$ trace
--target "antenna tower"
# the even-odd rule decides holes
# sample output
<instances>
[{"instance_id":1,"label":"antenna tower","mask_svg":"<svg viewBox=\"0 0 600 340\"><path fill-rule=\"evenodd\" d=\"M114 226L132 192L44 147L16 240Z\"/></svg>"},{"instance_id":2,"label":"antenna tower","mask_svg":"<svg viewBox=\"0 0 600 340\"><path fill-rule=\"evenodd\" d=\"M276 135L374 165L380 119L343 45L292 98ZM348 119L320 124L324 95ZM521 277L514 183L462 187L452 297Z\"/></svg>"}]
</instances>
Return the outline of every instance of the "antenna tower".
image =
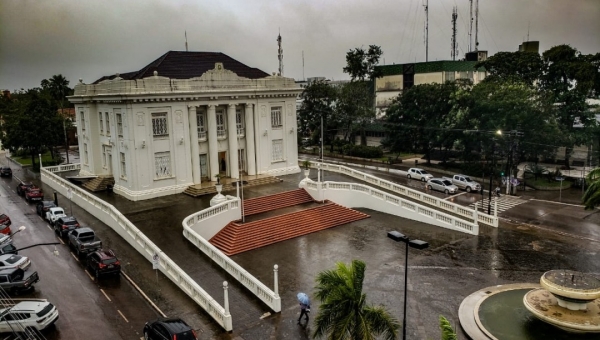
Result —
<instances>
[{"instance_id":1,"label":"antenna tower","mask_svg":"<svg viewBox=\"0 0 600 340\"><path fill-rule=\"evenodd\" d=\"M455 6L453 7L452 18L452 30L451 51L451 57L454 62L456 60L457 52L457 47L456 36L457 30L456 25L458 13L457 15L457 7Z\"/></svg>"},{"instance_id":2,"label":"antenna tower","mask_svg":"<svg viewBox=\"0 0 600 340\"><path fill-rule=\"evenodd\" d=\"M425 29L425 36L426 54L426 63L428 60L428 0L425 0L425 6L424 4L426 18Z\"/></svg>"},{"instance_id":3,"label":"antenna tower","mask_svg":"<svg viewBox=\"0 0 600 340\"><path fill-rule=\"evenodd\" d=\"M479 8L478 3L479 5L479 0L476 0L475 19L475 51L478 51L478 47L479 43L478 38L478 22L479 12Z\"/></svg>"},{"instance_id":4,"label":"antenna tower","mask_svg":"<svg viewBox=\"0 0 600 340\"><path fill-rule=\"evenodd\" d=\"M473 21L473 0L469 0L470 4L470 15L469 34L469 42L468 51L471 52L472 50L472 39Z\"/></svg>"},{"instance_id":5,"label":"antenna tower","mask_svg":"<svg viewBox=\"0 0 600 340\"><path fill-rule=\"evenodd\" d=\"M279 70L279 75L282 76L283 76L284 72L283 59L282 38L280 34L280 32L277 38L278 46L278 50Z\"/></svg>"},{"instance_id":6,"label":"antenna tower","mask_svg":"<svg viewBox=\"0 0 600 340\"><path fill-rule=\"evenodd\" d=\"M185 46L186 52L188 52L188 48L187 35L187 31L185 31Z\"/></svg>"}]
</instances>

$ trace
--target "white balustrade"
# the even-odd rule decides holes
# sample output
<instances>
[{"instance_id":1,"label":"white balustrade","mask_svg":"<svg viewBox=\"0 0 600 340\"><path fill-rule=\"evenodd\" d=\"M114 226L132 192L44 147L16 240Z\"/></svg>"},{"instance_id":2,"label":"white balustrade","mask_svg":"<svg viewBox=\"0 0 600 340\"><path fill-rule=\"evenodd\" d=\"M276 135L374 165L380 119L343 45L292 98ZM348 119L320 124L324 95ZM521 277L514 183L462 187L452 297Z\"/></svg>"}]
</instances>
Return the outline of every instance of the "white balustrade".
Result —
<instances>
[{"instance_id":1,"label":"white balustrade","mask_svg":"<svg viewBox=\"0 0 600 340\"><path fill-rule=\"evenodd\" d=\"M344 174L354 178L359 179L364 181L394 192L456 214L480 223L486 224L494 227L498 227L498 217L481 214L476 214L476 210L424 193L377 177L348 167L340 165L310 161L310 166L317 169L321 164L321 169ZM367 165L365 168L369 168Z\"/></svg>"},{"instance_id":2,"label":"white balustrade","mask_svg":"<svg viewBox=\"0 0 600 340\"><path fill-rule=\"evenodd\" d=\"M70 164L65 166L50 167L41 169L41 175L42 181L66 197L68 188L72 190L73 196L72 201L80 206L110 227L132 246L150 262L154 254L159 255L159 269L176 285L208 313L212 316L215 321L227 331L232 331L232 315L228 311L228 306L223 307L205 291L157 246L149 239L119 211L113 206L93 195L92 195L53 173L53 172L68 171L80 169L79 164Z\"/></svg>"},{"instance_id":3,"label":"white balustrade","mask_svg":"<svg viewBox=\"0 0 600 340\"><path fill-rule=\"evenodd\" d=\"M182 222L183 230L183 235L194 245L230 274L235 279L261 300L275 312L281 312L281 300L277 292L270 289L242 267L232 260L209 242L193 229L199 230L211 228L219 216L225 214L231 210L239 207L239 199L234 199L223 202L188 216ZM231 222L239 218L232 217Z\"/></svg>"}]
</instances>

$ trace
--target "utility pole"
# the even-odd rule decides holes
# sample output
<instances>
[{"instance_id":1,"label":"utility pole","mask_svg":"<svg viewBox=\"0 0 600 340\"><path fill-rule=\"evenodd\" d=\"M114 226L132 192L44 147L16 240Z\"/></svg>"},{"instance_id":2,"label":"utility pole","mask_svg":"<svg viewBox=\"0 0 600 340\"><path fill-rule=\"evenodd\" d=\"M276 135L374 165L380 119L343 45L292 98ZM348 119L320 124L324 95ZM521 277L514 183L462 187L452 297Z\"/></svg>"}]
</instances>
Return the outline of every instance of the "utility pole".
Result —
<instances>
[{"instance_id":1,"label":"utility pole","mask_svg":"<svg viewBox=\"0 0 600 340\"><path fill-rule=\"evenodd\" d=\"M478 46L479 42L478 41L478 18L479 12L478 8L479 0L476 0L475 17L475 51L478 51Z\"/></svg>"},{"instance_id":2,"label":"utility pole","mask_svg":"<svg viewBox=\"0 0 600 340\"><path fill-rule=\"evenodd\" d=\"M495 139L492 139L492 168L490 171L490 182L489 186L488 205L488 215L491 215L491 202L492 188L493 176L495 169Z\"/></svg>"},{"instance_id":3,"label":"utility pole","mask_svg":"<svg viewBox=\"0 0 600 340\"><path fill-rule=\"evenodd\" d=\"M425 36L426 54L426 63L428 60L428 0L426 0L424 7L425 7L426 22L425 27Z\"/></svg>"},{"instance_id":4,"label":"utility pole","mask_svg":"<svg viewBox=\"0 0 600 340\"><path fill-rule=\"evenodd\" d=\"M470 15L469 34L469 46L468 51L471 52L472 50L472 39L473 21L473 0L469 0L470 4Z\"/></svg>"},{"instance_id":5,"label":"utility pole","mask_svg":"<svg viewBox=\"0 0 600 340\"><path fill-rule=\"evenodd\" d=\"M456 59L457 52L456 35L457 31L456 27L457 15L458 17L457 11L457 7L455 6L453 7L452 18L452 30L451 51L451 57L454 62Z\"/></svg>"}]
</instances>

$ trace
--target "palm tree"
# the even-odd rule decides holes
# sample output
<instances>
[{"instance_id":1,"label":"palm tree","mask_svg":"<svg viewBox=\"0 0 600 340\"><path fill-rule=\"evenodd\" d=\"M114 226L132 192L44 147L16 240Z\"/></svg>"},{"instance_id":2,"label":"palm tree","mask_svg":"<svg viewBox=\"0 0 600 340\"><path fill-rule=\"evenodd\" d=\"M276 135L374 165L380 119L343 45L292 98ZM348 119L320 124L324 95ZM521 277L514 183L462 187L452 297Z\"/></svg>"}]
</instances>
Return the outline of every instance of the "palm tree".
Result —
<instances>
[{"instance_id":1,"label":"palm tree","mask_svg":"<svg viewBox=\"0 0 600 340\"><path fill-rule=\"evenodd\" d=\"M42 82L42 87L47 87L52 97L58 104L61 114L64 115L63 107L67 95L70 93L69 82L62 74L58 74L51 77L49 81L44 79ZM67 129L66 116L63 116L63 129L65 141L65 151L67 163L69 163L69 145L66 130Z\"/></svg>"},{"instance_id":2,"label":"palm tree","mask_svg":"<svg viewBox=\"0 0 600 340\"><path fill-rule=\"evenodd\" d=\"M582 199L584 205L586 210L593 210L596 206L600 205L600 168L596 168L589 173L586 178L586 182L589 183L587 188Z\"/></svg>"},{"instance_id":3,"label":"palm tree","mask_svg":"<svg viewBox=\"0 0 600 340\"><path fill-rule=\"evenodd\" d=\"M321 304L315 323L316 328L313 334L314 339L325 335L328 339L345 340L371 340L380 335L385 339L391 340L396 338L400 323L384 307L367 305L366 296L363 292L363 283L366 264L359 260L353 260L350 266L338 261L335 269L323 271L317 275L316 297L320 300Z\"/></svg>"}]
</instances>

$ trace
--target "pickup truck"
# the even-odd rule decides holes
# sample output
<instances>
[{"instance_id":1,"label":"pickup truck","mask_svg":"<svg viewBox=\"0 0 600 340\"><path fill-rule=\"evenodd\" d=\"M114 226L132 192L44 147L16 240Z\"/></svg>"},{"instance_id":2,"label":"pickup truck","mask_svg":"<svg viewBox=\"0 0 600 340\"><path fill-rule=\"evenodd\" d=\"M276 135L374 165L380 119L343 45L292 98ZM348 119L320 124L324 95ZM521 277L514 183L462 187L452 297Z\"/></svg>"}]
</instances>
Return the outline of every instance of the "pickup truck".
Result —
<instances>
[{"instance_id":1,"label":"pickup truck","mask_svg":"<svg viewBox=\"0 0 600 340\"><path fill-rule=\"evenodd\" d=\"M463 189L469 192L475 191L476 192L481 190L481 185L478 183L474 181L468 176L460 174L455 174L452 178L448 177L442 177L449 180L460 189Z\"/></svg>"},{"instance_id":2,"label":"pickup truck","mask_svg":"<svg viewBox=\"0 0 600 340\"><path fill-rule=\"evenodd\" d=\"M24 270L19 268L13 268L7 269L0 270L0 288L11 293L16 294L33 288L33 284L37 283L39 281L39 277L37 272L29 273L26 274Z\"/></svg>"},{"instance_id":3,"label":"pickup truck","mask_svg":"<svg viewBox=\"0 0 600 340\"><path fill-rule=\"evenodd\" d=\"M69 233L69 245L75 252L79 257L82 253L86 255L94 251L102 248L102 241L97 238L94 231L90 228L81 228L73 230Z\"/></svg>"}]
</instances>

